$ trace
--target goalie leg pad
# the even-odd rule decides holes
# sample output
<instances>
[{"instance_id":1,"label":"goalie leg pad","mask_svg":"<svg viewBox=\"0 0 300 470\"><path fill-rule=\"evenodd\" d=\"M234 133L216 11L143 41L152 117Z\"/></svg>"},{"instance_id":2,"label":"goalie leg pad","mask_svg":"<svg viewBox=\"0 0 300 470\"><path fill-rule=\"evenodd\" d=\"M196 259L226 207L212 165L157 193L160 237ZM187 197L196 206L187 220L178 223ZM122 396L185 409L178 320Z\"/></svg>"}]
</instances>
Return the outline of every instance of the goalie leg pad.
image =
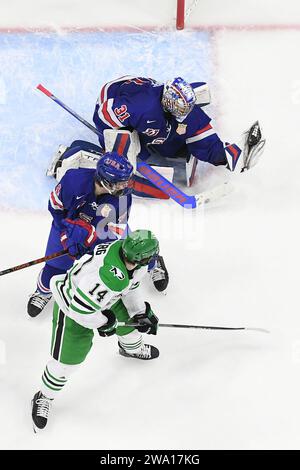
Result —
<instances>
[{"instance_id":1,"label":"goalie leg pad","mask_svg":"<svg viewBox=\"0 0 300 470\"><path fill-rule=\"evenodd\" d=\"M62 156L66 151L68 147L64 145L59 145L59 147L58 149L53 156L46 171L46 176L52 177L56 175L56 169L57 165L60 160Z\"/></svg>"},{"instance_id":2,"label":"goalie leg pad","mask_svg":"<svg viewBox=\"0 0 300 470\"><path fill-rule=\"evenodd\" d=\"M76 149L74 154L62 160L61 166L57 168L56 175L56 179L58 183L69 169L87 168L91 168L95 169L98 161L101 155L96 154L84 151L76 151Z\"/></svg>"},{"instance_id":3,"label":"goalie leg pad","mask_svg":"<svg viewBox=\"0 0 300 470\"><path fill-rule=\"evenodd\" d=\"M62 179L67 170L81 168L96 168L97 162L101 155L103 155L103 150L97 145L84 141L79 140L73 142L69 148L63 145L60 145L58 150L54 156L47 171L47 176L54 176L58 182Z\"/></svg>"},{"instance_id":4,"label":"goalie leg pad","mask_svg":"<svg viewBox=\"0 0 300 470\"><path fill-rule=\"evenodd\" d=\"M199 160L192 155L191 154L186 163L186 181L187 187L193 186L192 185L194 181L198 161Z\"/></svg>"},{"instance_id":5,"label":"goalie leg pad","mask_svg":"<svg viewBox=\"0 0 300 470\"><path fill-rule=\"evenodd\" d=\"M123 130L105 129L104 132L105 150L109 152L111 151L115 151L120 154L127 157L130 162L133 166L135 173L136 169L136 163L137 155L140 153L141 149L138 133L135 131L131 132L127 130Z\"/></svg>"}]
</instances>

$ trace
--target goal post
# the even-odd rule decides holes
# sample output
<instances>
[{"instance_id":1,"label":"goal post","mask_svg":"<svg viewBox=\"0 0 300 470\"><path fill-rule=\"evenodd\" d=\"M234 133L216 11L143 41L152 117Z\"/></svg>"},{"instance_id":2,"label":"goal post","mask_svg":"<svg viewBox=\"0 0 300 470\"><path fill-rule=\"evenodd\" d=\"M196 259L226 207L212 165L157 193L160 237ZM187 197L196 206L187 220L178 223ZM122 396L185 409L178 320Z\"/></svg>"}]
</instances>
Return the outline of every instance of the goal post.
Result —
<instances>
[{"instance_id":1,"label":"goal post","mask_svg":"<svg viewBox=\"0 0 300 470\"><path fill-rule=\"evenodd\" d=\"M176 24L176 28L177 30L181 30L184 29L184 25L185 7L185 0L177 0L177 9Z\"/></svg>"}]
</instances>

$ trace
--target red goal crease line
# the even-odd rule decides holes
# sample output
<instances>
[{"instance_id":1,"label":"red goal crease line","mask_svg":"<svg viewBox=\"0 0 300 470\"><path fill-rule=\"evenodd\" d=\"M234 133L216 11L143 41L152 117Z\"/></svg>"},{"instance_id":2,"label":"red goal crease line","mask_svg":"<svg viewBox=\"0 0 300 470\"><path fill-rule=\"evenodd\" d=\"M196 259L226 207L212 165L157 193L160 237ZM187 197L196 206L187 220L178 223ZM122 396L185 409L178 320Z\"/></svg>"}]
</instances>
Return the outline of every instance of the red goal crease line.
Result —
<instances>
[{"instance_id":1,"label":"red goal crease line","mask_svg":"<svg viewBox=\"0 0 300 470\"><path fill-rule=\"evenodd\" d=\"M76 33L90 33L131 32L150 32L154 33L167 32L175 32L175 27L152 25L142 26L124 25L100 26L66 26L54 28L53 26L45 27L36 27L32 26L28 27L0 27L0 34L16 34L35 33L39 34ZM185 27L184 32L220 32L225 31L249 32L253 31L257 32L270 31L300 31L300 23L298 24L231 24L197 25ZM182 34L179 30L177 34Z\"/></svg>"}]
</instances>

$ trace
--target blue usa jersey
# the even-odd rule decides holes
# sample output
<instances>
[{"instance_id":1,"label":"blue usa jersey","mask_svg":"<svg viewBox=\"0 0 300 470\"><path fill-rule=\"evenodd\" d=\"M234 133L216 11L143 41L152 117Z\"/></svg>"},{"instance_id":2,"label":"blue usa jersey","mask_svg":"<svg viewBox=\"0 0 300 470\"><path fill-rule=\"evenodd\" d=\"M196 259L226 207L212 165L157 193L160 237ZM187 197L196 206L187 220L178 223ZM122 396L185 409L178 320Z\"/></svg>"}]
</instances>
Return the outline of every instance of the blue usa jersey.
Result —
<instances>
[{"instance_id":1,"label":"blue usa jersey","mask_svg":"<svg viewBox=\"0 0 300 470\"><path fill-rule=\"evenodd\" d=\"M178 123L172 115L164 112L161 102L164 86L151 78L125 76L105 84L102 88L96 106L93 119L96 126L102 133L104 129L112 128L117 129L124 127L138 131L141 144L140 158L146 160L149 156L149 148L155 149L160 154L167 157L173 157L184 152L193 155L200 160L217 165L226 163L224 145L212 127L210 118L199 105L195 105L192 111L182 123ZM204 83L199 81L191 84L195 91ZM99 137L100 143L104 148L104 139Z\"/></svg>"},{"instance_id":2,"label":"blue usa jersey","mask_svg":"<svg viewBox=\"0 0 300 470\"><path fill-rule=\"evenodd\" d=\"M170 125L161 105L161 101L164 85L157 82L150 78L126 76L113 81L109 82L102 87L96 106L93 119L96 126L102 133L104 129L112 128L117 129L124 127L134 130L135 129L143 139L141 143L145 146L154 142L158 143L163 141L168 137L170 130ZM104 143L103 138L99 138L100 143L104 148ZM149 155L147 151L144 156Z\"/></svg>"},{"instance_id":3,"label":"blue usa jersey","mask_svg":"<svg viewBox=\"0 0 300 470\"><path fill-rule=\"evenodd\" d=\"M101 234L100 239L98 238L95 244L101 241L105 241L116 239L127 226L132 200L130 192L120 197L107 194L95 196L94 187L94 179L95 169L88 169L80 168L68 170L59 183L51 193L48 206L49 210L53 217L53 225L58 230L64 230L64 226L61 223L62 219L68 218L73 219L79 218L93 225L97 230L97 235ZM109 224L109 234L107 224Z\"/></svg>"}]
</instances>

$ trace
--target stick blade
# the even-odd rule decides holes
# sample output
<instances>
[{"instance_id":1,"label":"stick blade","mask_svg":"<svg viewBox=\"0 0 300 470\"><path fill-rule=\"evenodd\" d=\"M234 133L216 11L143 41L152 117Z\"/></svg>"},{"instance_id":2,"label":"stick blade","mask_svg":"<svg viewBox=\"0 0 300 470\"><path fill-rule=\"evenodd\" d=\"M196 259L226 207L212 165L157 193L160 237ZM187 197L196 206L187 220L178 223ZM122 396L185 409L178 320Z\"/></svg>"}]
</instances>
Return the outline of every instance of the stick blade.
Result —
<instances>
[{"instance_id":1,"label":"stick blade","mask_svg":"<svg viewBox=\"0 0 300 470\"><path fill-rule=\"evenodd\" d=\"M270 332L271 331L263 328L246 327L248 328L244 328L248 331L255 331L269 334Z\"/></svg>"},{"instance_id":2,"label":"stick blade","mask_svg":"<svg viewBox=\"0 0 300 470\"><path fill-rule=\"evenodd\" d=\"M234 188L232 184L227 181L217 186L216 187L198 194L195 197L197 203L197 207L201 206L201 205L209 203L227 195L232 192Z\"/></svg>"}]
</instances>

